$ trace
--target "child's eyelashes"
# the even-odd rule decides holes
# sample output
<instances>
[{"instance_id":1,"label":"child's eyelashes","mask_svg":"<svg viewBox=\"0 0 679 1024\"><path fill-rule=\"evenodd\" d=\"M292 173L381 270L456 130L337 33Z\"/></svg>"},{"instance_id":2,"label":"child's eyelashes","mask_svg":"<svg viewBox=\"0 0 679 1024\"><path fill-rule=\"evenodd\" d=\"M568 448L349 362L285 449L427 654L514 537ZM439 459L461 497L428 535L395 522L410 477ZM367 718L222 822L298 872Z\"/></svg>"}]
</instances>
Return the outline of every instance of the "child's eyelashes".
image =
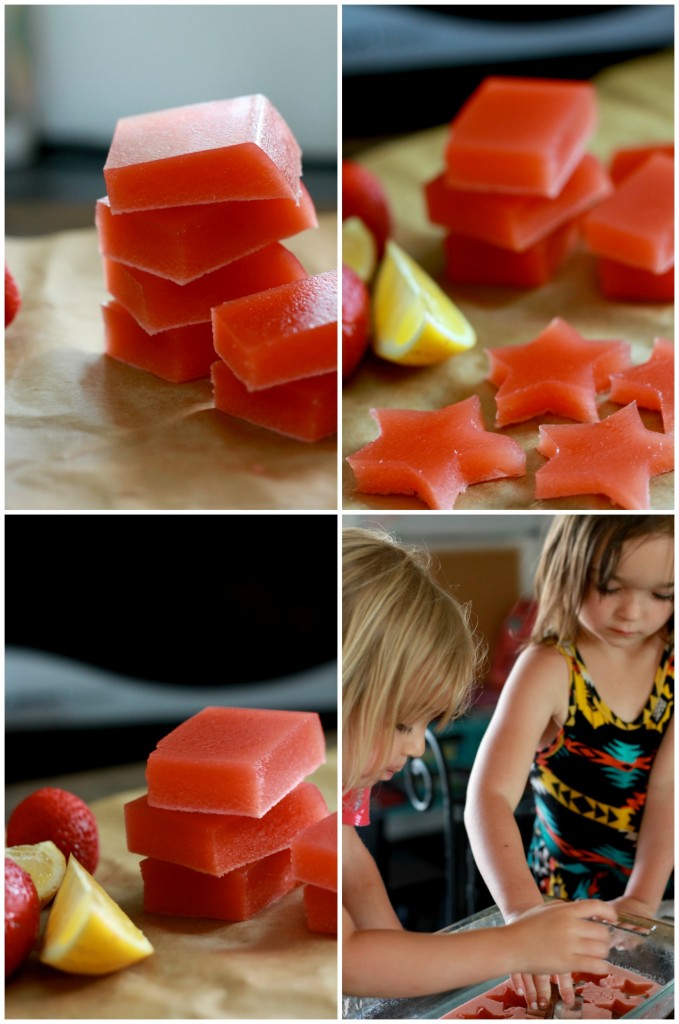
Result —
<instances>
[{"instance_id":1,"label":"child's eyelashes","mask_svg":"<svg viewBox=\"0 0 679 1024\"><path fill-rule=\"evenodd\" d=\"M411 734L413 731L413 727L405 724L397 724L396 730L404 734Z\"/></svg>"},{"instance_id":2,"label":"child's eyelashes","mask_svg":"<svg viewBox=\"0 0 679 1024\"><path fill-rule=\"evenodd\" d=\"M622 592L622 588L618 587L613 587L602 585L597 587L598 592L603 596L610 596L618 594ZM653 592L651 595L654 599L661 601L670 603L674 601L674 593L666 594Z\"/></svg>"}]
</instances>

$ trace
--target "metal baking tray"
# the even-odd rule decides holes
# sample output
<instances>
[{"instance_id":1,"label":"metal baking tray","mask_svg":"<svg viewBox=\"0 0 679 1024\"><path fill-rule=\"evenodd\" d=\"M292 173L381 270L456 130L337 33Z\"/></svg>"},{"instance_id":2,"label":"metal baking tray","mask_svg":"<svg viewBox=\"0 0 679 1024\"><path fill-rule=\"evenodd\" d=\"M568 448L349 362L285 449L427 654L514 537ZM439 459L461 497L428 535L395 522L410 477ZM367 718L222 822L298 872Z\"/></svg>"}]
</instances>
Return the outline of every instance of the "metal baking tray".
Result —
<instances>
[{"instance_id":1,"label":"metal baking tray","mask_svg":"<svg viewBox=\"0 0 679 1024\"><path fill-rule=\"evenodd\" d=\"M674 926L664 921L628 917L623 927L612 928L614 943L607 959L612 965L635 971L644 977L661 985L659 991L619 1019L633 1019L660 1020L674 1017ZM429 996L404 999L376 999L348 997L343 998L343 1018L348 1019L438 1019L449 1013L468 1000L482 994L506 978L500 977L479 984ZM504 922L498 907L491 907L442 930L447 933L501 926Z\"/></svg>"}]
</instances>

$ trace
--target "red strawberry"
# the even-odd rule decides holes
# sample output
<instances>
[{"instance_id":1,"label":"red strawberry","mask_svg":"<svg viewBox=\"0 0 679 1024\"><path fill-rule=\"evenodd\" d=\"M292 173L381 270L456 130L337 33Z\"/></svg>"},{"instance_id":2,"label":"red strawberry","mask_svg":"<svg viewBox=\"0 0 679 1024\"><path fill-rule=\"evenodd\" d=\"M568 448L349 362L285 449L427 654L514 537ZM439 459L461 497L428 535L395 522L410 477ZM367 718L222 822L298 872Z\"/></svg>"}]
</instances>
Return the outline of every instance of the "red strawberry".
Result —
<instances>
[{"instance_id":1,"label":"red strawberry","mask_svg":"<svg viewBox=\"0 0 679 1024\"><path fill-rule=\"evenodd\" d=\"M343 160L342 165L342 219L345 220L352 216L359 217L371 231L377 243L378 259L382 257L387 238L391 236L392 228L390 207L385 190L381 182L374 173L362 165L352 160Z\"/></svg>"},{"instance_id":2,"label":"red strawberry","mask_svg":"<svg viewBox=\"0 0 679 1024\"><path fill-rule=\"evenodd\" d=\"M96 819L87 804L73 793L54 787L45 787L35 791L16 806L8 820L6 846L30 844L50 840L61 850L67 861L71 852L86 870L93 874L99 860L99 839Z\"/></svg>"},{"instance_id":3,"label":"red strawberry","mask_svg":"<svg viewBox=\"0 0 679 1024\"><path fill-rule=\"evenodd\" d=\"M6 327L12 322L19 310L21 305L21 296L16 282L7 266L5 268L5 325Z\"/></svg>"},{"instance_id":4,"label":"red strawberry","mask_svg":"<svg viewBox=\"0 0 679 1024\"><path fill-rule=\"evenodd\" d=\"M369 342L370 326L370 299L368 290L362 279L349 267L343 264L342 269L342 377L345 382L353 374L363 357Z\"/></svg>"},{"instance_id":5,"label":"red strawberry","mask_svg":"<svg viewBox=\"0 0 679 1024\"><path fill-rule=\"evenodd\" d=\"M40 902L36 888L29 874L10 858L5 857L5 974L6 978L13 974L28 956L36 942L40 920Z\"/></svg>"}]
</instances>

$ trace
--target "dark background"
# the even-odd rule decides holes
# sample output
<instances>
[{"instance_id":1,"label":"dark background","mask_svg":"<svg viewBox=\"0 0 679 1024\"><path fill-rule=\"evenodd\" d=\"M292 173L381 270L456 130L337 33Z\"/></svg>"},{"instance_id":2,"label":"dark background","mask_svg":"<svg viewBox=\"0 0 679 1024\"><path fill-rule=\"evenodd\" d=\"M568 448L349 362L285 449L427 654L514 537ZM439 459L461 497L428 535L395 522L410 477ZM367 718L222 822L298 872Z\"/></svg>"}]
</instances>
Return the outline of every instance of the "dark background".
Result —
<instances>
[{"instance_id":1,"label":"dark background","mask_svg":"<svg viewBox=\"0 0 679 1024\"><path fill-rule=\"evenodd\" d=\"M255 702L257 682L281 679L337 659L337 524L335 515L231 515L223 516L186 516L6 517L6 643L52 652L129 677L159 684L158 723L128 723L123 727L6 732L6 781L146 759L155 742L171 728L162 712L162 695L168 687L211 687L217 703L228 703L229 687L251 685ZM326 712L324 726L335 730L337 717Z\"/></svg>"}]
</instances>

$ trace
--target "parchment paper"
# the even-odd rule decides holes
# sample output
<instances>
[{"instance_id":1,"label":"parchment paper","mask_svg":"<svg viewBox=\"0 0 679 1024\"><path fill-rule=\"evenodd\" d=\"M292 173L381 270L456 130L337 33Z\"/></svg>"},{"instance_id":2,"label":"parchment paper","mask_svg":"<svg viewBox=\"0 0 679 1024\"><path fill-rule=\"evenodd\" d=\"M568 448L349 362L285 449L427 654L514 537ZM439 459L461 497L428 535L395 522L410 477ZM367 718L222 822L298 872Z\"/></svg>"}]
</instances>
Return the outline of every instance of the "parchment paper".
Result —
<instances>
[{"instance_id":1,"label":"parchment paper","mask_svg":"<svg viewBox=\"0 0 679 1024\"><path fill-rule=\"evenodd\" d=\"M428 222L422 186L442 169L447 125L391 142L360 155L360 161L377 173L387 189L396 222L396 240L442 284L477 330L477 346L435 367L416 369L395 366L370 355L343 394L343 456L351 455L378 435L377 427L368 410L372 407L434 409L463 400L475 392L480 397L485 424L490 430L495 419L494 387L484 380L489 369L484 348L526 343L535 339L555 315L564 318L588 339L624 339L630 343L633 365L649 358L655 336L674 338L674 312L672 304L612 303L600 296L593 257L581 249L550 283L533 291L446 285L442 277L444 231ZM605 161L618 148L673 140L673 54L665 53L610 68L596 78L600 123L589 149ZM525 478L474 485L458 498L455 509L614 509L606 497L594 495L537 502L534 497L534 474L546 460L535 451L539 422L573 422L556 417L546 417L502 431L516 440L527 451L527 474ZM402 495L372 496L356 492L354 474L343 459L343 508L348 510L425 509L417 498ZM651 502L654 509L674 508L674 472L651 480ZM647 427L662 430L659 414L639 410ZM606 401L599 411L602 418L621 407Z\"/></svg>"},{"instance_id":2,"label":"parchment paper","mask_svg":"<svg viewBox=\"0 0 679 1024\"><path fill-rule=\"evenodd\" d=\"M212 388L208 379L176 386L104 356L101 304L107 297L94 227L36 238L6 240L6 260L18 283L24 303L19 315L6 331L6 508L14 510L118 510L337 509L337 450L335 437L307 445L222 414L212 407ZM336 215L321 214L318 227L286 241L310 274L336 267Z\"/></svg>"},{"instance_id":3,"label":"parchment paper","mask_svg":"<svg viewBox=\"0 0 679 1024\"><path fill-rule=\"evenodd\" d=\"M94 978L64 974L40 964L34 953L6 988L5 1014L8 1019L337 1019L337 943L335 937L310 933L305 926L301 887L296 889L250 921L233 923L145 914L142 908L142 884L138 864L141 858L126 850L122 804L144 792L137 789L92 803L99 825L102 855L95 876L147 936L155 948L153 954L142 962L109 976ZM336 751L331 750L326 764L310 777L320 788L331 811L336 808Z\"/></svg>"}]
</instances>

